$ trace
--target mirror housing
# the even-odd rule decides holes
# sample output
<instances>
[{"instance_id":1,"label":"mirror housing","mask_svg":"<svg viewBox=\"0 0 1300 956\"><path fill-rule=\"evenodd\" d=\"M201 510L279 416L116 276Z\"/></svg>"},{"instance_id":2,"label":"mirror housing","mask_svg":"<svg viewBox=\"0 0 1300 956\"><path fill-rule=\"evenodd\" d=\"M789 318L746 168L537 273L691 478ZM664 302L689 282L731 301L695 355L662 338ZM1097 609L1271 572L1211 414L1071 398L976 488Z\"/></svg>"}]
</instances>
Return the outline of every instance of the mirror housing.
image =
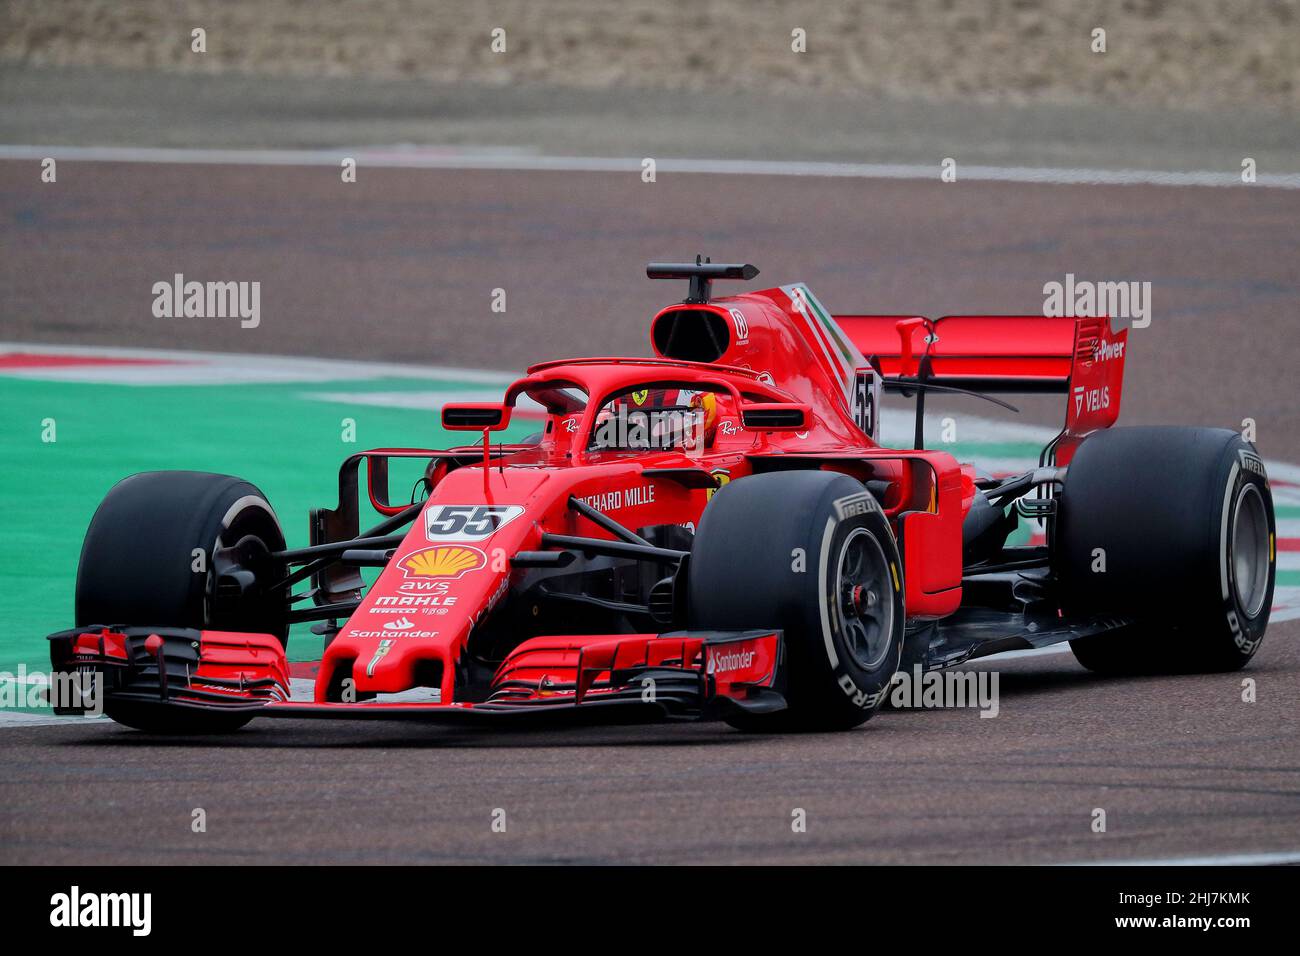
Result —
<instances>
[{"instance_id":1,"label":"mirror housing","mask_svg":"<svg viewBox=\"0 0 1300 956\"><path fill-rule=\"evenodd\" d=\"M503 404L495 403L455 403L442 406L441 420L443 428L455 431L497 431L505 429L509 425L511 408Z\"/></svg>"}]
</instances>

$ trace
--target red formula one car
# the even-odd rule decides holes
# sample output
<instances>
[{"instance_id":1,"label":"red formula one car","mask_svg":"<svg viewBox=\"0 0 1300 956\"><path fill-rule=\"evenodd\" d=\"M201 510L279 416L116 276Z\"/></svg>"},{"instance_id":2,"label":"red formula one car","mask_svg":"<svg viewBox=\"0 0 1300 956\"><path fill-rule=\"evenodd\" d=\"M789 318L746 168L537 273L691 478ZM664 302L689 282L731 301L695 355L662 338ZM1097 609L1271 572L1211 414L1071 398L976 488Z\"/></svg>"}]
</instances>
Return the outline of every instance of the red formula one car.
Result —
<instances>
[{"instance_id":1,"label":"red formula one car","mask_svg":"<svg viewBox=\"0 0 1300 956\"><path fill-rule=\"evenodd\" d=\"M189 472L140 473L117 483L97 510L85 539L77 583L75 628L51 636L54 668L101 679L105 711L119 723L152 731L229 731L258 716L498 721L717 717L749 730L848 729L874 713L899 669L948 667L983 655L1068 641L1082 664L1099 672L1241 668L1261 644L1274 584L1274 513L1265 469L1255 450L1233 431L1196 428L1115 428L1128 335L1104 318L831 315L802 283L713 299L712 281L753 278L755 267L700 262L649 266L650 277L688 280L690 294L652 319L653 358L588 358L533 365L498 404L447 404L442 426L482 435L481 447L367 450L343 462L338 507L312 511L310 547L288 549L274 510L253 484L228 476ZM926 394L1032 391L1066 395L1065 424L1031 472L994 479L921 442ZM284 644L298 621L327 636L311 700L291 699ZM915 448L887 449L875 441L882 389L916 398ZM398 457L425 460L423 501L389 504L388 464ZM544 418L542 432L516 445L491 440L521 404ZM1046 544L1008 546L1020 516L1043 522ZM359 491L363 463L370 504L388 518L361 533ZM382 569L368 587L361 569Z\"/></svg>"}]
</instances>

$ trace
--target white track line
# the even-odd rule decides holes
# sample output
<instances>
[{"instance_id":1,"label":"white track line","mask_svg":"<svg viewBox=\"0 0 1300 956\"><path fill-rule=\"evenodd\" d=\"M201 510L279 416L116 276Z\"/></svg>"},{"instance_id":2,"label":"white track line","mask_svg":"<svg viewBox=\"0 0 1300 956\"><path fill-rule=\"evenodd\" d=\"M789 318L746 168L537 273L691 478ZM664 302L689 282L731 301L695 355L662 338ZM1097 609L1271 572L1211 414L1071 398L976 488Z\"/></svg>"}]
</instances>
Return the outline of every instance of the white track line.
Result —
<instances>
[{"instance_id":1,"label":"white track line","mask_svg":"<svg viewBox=\"0 0 1300 956\"><path fill-rule=\"evenodd\" d=\"M26 712L13 712L11 713L0 713L0 729L22 728L39 726L68 725L75 721L101 723L106 726L112 725L110 720L104 716L94 717L56 716L49 712L40 713Z\"/></svg>"},{"instance_id":2,"label":"white track line","mask_svg":"<svg viewBox=\"0 0 1300 956\"><path fill-rule=\"evenodd\" d=\"M347 148L324 150L186 149L173 148L0 145L0 160L39 160L49 157L65 161L276 166L338 166L344 157L354 158L360 167L388 168L580 172L610 172L641 175L642 157L596 157L548 156L501 151L471 152L439 147ZM963 165L957 165L957 183L969 181L1065 185L1137 185L1223 187L1243 186L1238 169L1187 171ZM658 173L681 173L913 180L940 182L940 165L935 164L897 164L671 158L655 158ZM1253 188L1300 189L1300 173L1259 173Z\"/></svg>"},{"instance_id":3,"label":"white track line","mask_svg":"<svg viewBox=\"0 0 1300 956\"><path fill-rule=\"evenodd\" d=\"M398 363L272 355L96 346L70 346L0 341L0 352L36 355L72 355L185 363L175 366L123 366L52 368L13 368L0 370L0 375L45 380L58 380L110 384L157 385L223 383L239 381L319 382L383 378L444 379L452 382L492 385L503 389L518 377L511 372ZM204 372L205 368L236 376L225 378Z\"/></svg>"},{"instance_id":4,"label":"white track line","mask_svg":"<svg viewBox=\"0 0 1300 956\"><path fill-rule=\"evenodd\" d=\"M107 358L161 360L186 364L175 366L126 366L0 369L0 376L110 384L154 385L235 383L249 381L305 382L313 383L381 378L443 379L449 382L491 386L503 389L519 376L507 371L296 356L97 346L76 346L0 341L0 352L40 355L88 355ZM957 420L959 443L1022 442L1042 445L1057 433L1057 428L1012 421L962 415ZM404 400L400 394L364 393L349 399L364 404L389 404L406 407L437 407L427 395L411 394ZM882 441L904 447L912 441L910 416L888 417L882 424ZM1300 485L1300 466L1266 459L1269 476ZM926 426L927 443L937 447L941 420L927 415ZM1288 504L1295 492L1275 489L1275 497L1285 497Z\"/></svg>"},{"instance_id":5,"label":"white track line","mask_svg":"<svg viewBox=\"0 0 1300 956\"><path fill-rule=\"evenodd\" d=\"M1069 866L1114 866L1137 867L1174 866L1247 866L1300 864L1300 851L1286 851L1243 854L1229 854L1214 856L1180 857L1125 860L1101 860L1078 863L1058 864Z\"/></svg>"},{"instance_id":6,"label":"white track line","mask_svg":"<svg viewBox=\"0 0 1300 956\"><path fill-rule=\"evenodd\" d=\"M171 368L164 366L126 366L0 369L0 376L110 384L155 385L226 383L253 381L306 382L314 383L381 378L443 379L449 382L479 384L503 389L519 376L506 371L296 356L97 346L72 346L0 341L0 351L38 355L90 355L98 357L172 361L185 364ZM1043 445L1059 429L1020 422L963 415L958 418L958 443L1021 442ZM413 407L439 407L425 395L414 394L402 401L402 396L366 394L349 398L362 404L389 404ZM902 447L911 443L911 417L892 417L882 422L882 440ZM1266 459L1269 476L1300 485L1300 466ZM937 447L941 421L927 415L926 442Z\"/></svg>"}]
</instances>

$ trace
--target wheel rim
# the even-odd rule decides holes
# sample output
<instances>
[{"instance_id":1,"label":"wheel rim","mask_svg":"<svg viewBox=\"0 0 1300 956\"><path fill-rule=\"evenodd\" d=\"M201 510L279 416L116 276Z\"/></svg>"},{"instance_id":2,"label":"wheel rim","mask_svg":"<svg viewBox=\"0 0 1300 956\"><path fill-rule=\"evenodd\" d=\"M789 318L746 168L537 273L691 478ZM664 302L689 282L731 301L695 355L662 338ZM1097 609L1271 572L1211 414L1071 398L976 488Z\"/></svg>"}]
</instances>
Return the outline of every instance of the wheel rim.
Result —
<instances>
[{"instance_id":1,"label":"wheel rim","mask_svg":"<svg viewBox=\"0 0 1300 956\"><path fill-rule=\"evenodd\" d=\"M1261 494L1255 484L1246 484L1239 493L1234 507L1231 560L1236 595L1239 603L1249 618L1255 618L1262 609L1268 589L1270 555L1267 511Z\"/></svg>"},{"instance_id":2,"label":"wheel rim","mask_svg":"<svg viewBox=\"0 0 1300 956\"><path fill-rule=\"evenodd\" d=\"M232 505L222 522L222 527L209 553L210 560L203 600L204 624L215 629L272 633L283 640L287 632L283 620L285 606L283 594L275 593L244 601L233 607L218 600L215 593L217 580L222 571L217 554L249 537L256 539L258 549L268 553L283 545L283 535L276 517L263 500L249 496ZM268 571L263 567L251 567L259 576L278 581L287 573L287 568L281 566Z\"/></svg>"},{"instance_id":3,"label":"wheel rim","mask_svg":"<svg viewBox=\"0 0 1300 956\"><path fill-rule=\"evenodd\" d=\"M863 669L872 670L879 666L889 653L892 642L894 619L893 593L889 586L889 563L878 540L865 527L852 530L841 547L837 568L836 591L840 628L848 650Z\"/></svg>"}]
</instances>

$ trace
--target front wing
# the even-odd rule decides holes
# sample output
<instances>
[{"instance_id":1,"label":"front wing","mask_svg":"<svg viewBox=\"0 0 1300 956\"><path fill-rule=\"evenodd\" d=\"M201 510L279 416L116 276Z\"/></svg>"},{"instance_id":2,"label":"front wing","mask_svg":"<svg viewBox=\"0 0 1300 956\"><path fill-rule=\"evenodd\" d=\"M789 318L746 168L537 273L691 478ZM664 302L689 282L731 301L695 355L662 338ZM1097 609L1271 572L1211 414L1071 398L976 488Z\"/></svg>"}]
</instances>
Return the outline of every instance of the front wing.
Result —
<instances>
[{"instance_id":1,"label":"front wing","mask_svg":"<svg viewBox=\"0 0 1300 956\"><path fill-rule=\"evenodd\" d=\"M683 632L655 635L557 636L526 640L501 663L483 700L410 702L379 699L329 702L291 700L288 664L278 640L270 635L207 631L183 628L97 626L60 632L49 636L55 672L77 675L79 687L100 687L109 716L115 703L152 706L175 712L244 712L258 717L410 720L454 724L496 721L509 724L606 723L719 718L734 710L756 713L782 710L783 648L780 631ZM56 714L79 714L94 710L94 700L85 694L75 701L54 701Z\"/></svg>"}]
</instances>

